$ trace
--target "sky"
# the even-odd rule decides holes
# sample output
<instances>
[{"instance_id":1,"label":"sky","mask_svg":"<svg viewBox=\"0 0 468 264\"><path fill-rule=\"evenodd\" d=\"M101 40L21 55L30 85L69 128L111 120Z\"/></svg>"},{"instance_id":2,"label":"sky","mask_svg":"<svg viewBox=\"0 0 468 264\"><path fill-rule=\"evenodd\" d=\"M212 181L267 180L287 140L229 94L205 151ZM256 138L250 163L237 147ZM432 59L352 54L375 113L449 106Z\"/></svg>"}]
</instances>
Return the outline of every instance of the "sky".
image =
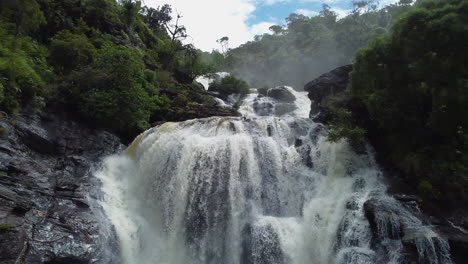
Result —
<instances>
[{"instance_id":1,"label":"sky","mask_svg":"<svg viewBox=\"0 0 468 264\"><path fill-rule=\"evenodd\" d=\"M269 32L270 25L284 25L286 16L287 18L292 12L314 17L322 8L322 4L327 4L341 17L345 16L352 8L352 0L143 0L144 5L152 7L157 7L163 4L170 4L175 12L175 10L182 15L181 22L187 29L188 37L184 42L194 44L196 48L206 51L210 51L214 49L221 49L220 45L215 41L225 36L229 37L229 48L234 48L252 39L255 35L259 35ZM396 0L380 0L386 4L393 2L399 2Z\"/></svg>"}]
</instances>

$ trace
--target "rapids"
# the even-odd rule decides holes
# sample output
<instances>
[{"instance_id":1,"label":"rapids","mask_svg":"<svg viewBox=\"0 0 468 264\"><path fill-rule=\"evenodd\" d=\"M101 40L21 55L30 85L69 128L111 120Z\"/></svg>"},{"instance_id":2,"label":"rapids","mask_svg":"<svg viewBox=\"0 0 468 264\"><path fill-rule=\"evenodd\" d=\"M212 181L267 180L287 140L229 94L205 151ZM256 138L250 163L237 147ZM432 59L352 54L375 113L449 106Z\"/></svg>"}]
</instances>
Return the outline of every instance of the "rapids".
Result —
<instances>
[{"instance_id":1,"label":"rapids","mask_svg":"<svg viewBox=\"0 0 468 264\"><path fill-rule=\"evenodd\" d=\"M308 119L310 103L306 94L286 88L296 96L294 111L280 116L269 114L259 116L254 104L278 104L273 98L259 97L255 90L244 99L240 109L244 117L237 118L216 117L164 124L146 131L136 138L124 153L108 157L95 174L102 182L104 197L101 203L119 238L123 263L130 264L221 264L264 264L404 263L408 244L413 245L419 262L434 264L450 263L448 244L413 214L411 210L386 194L381 171L375 162L370 147L366 155L356 155L345 142L333 143L327 141L325 127ZM368 206L366 201L372 201L375 232L365 214Z\"/></svg>"}]
</instances>

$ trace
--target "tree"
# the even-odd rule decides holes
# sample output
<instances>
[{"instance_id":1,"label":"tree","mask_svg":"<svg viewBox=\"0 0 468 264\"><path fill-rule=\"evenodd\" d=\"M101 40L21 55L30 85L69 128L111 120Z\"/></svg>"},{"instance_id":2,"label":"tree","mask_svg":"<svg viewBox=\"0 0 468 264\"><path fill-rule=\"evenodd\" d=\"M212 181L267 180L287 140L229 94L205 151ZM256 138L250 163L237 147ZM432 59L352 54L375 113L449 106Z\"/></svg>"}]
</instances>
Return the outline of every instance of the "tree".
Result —
<instances>
[{"instance_id":1,"label":"tree","mask_svg":"<svg viewBox=\"0 0 468 264\"><path fill-rule=\"evenodd\" d=\"M236 93L239 94L246 94L248 93L250 88L248 84L243 80L230 75L225 77L219 82L216 81L210 84L209 89L209 91L214 91L224 95L228 95Z\"/></svg>"},{"instance_id":2,"label":"tree","mask_svg":"<svg viewBox=\"0 0 468 264\"><path fill-rule=\"evenodd\" d=\"M226 55L226 54L229 49L229 42L228 44L229 38L226 36L225 36L221 38L216 41L221 45L221 49L223 54Z\"/></svg>"},{"instance_id":3,"label":"tree","mask_svg":"<svg viewBox=\"0 0 468 264\"><path fill-rule=\"evenodd\" d=\"M29 34L37 30L42 25L46 22L44 15L40 8L39 4L34 0L10 0L6 1L0 1L0 17L2 22L8 25L12 25L16 36Z\"/></svg>"},{"instance_id":4,"label":"tree","mask_svg":"<svg viewBox=\"0 0 468 264\"><path fill-rule=\"evenodd\" d=\"M142 10L142 12L144 20L148 25L151 28L155 31L161 30L161 28L164 28L166 24L170 22L172 19L171 12L172 14L172 9L170 5L166 4L164 5L159 7L155 9L153 8L149 8L145 6Z\"/></svg>"},{"instance_id":5,"label":"tree","mask_svg":"<svg viewBox=\"0 0 468 264\"><path fill-rule=\"evenodd\" d=\"M272 25L274 26L270 26L269 29L272 33L273 32L274 35L279 35L283 33L284 31L282 27L278 25Z\"/></svg>"},{"instance_id":6,"label":"tree","mask_svg":"<svg viewBox=\"0 0 468 264\"><path fill-rule=\"evenodd\" d=\"M123 8L123 18L127 25L132 26L133 24L136 20L138 14L139 14L141 7L141 1L125 0L121 0L121 4Z\"/></svg>"},{"instance_id":7,"label":"tree","mask_svg":"<svg viewBox=\"0 0 468 264\"><path fill-rule=\"evenodd\" d=\"M84 34L74 34L67 30L62 30L55 35L52 39L50 47L50 58L51 62L57 70L62 73L68 73L72 70L78 67L90 64L97 53L95 48Z\"/></svg>"},{"instance_id":8,"label":"tree","mask_svg":"<svg viewBox=\"0 0 468 264\"><path fill-rule=\"evenodd\" d=\"M174 23L170 23L169 21L164 23L165 28L166 28L170 35L173 42L184 39L187 37L186 30L185 26L179 24L180 20L181 17L182 19L182 15L178 13L177 14L177 15Z\"/></svg>"},{"instance_id":9,"label":"tree","mask_svg":"<svg viewBox=\"0 0 468 264\"><path fill-rule=\"evenodd\" d=\"M358 53L351 77L350 90L355 98L363 102L372 120L377 124L380 141L387 150L386 154L393 165L406 173L415 187L420 186L422 197L426 197L429 189L436 194L442 190L443 196L433 195L432 199L445 199L444 206L448 206L446 202L466 204L468 197L467 174L468 176L468 136L465 128L468 127L468 86L466 81L468 77L468 62L466 30L468 25L467 14L467 2L463 0L441 1L423 1L394 25L392 34L375 39Z\"/></svg>"},{"instance_id":10,"label":"tree","mask_svg":"<svg viewBox=\"0 0 468 264\"><path fill-rule=\"evenodd\" d=\"M101 126L106 127L118 132L131 134L135 131L139 131L148 127L148 122L151 114L155 107L155 102L156 98L152 98L144 88L144 65L140 54L134 50L122 46L118 46L111 44L106 44L99 52L95 62L92 67L88 67L69 76L67 83L74 83L73 87L65 86L61 89L63 93L68 94L67 98L69 98L76 109L82 116Z\"/></svg>"},{"instance_id":11,"label":"tree","mask_svg":"<svg viewBox=\"0 0 468 264\"><path fill-rule=\"evenodd\" d=\"M84 12L84 19L89 25L97 28L105 32L109 32L113 28L117 26L121 26L121 22L118 15L119 13L118 11L119 7L115 0L83 0L82 4Z\"/></svg>"}]
</instances>

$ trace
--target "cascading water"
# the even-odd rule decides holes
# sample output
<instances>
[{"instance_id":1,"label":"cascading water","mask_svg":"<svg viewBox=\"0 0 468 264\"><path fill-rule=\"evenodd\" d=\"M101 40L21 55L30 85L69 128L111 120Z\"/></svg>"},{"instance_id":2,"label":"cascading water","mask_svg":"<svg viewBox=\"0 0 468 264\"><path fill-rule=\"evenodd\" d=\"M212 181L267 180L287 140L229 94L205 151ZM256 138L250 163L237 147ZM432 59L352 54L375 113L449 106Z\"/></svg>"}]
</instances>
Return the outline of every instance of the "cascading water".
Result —
<instances>
[{"instance_id":1,"label":"cascading water","mask_svg":"<svg viewBox=\"0 0 468 264\"><path fill-rule=\"evenodd\" d=\"M254 103L266 102L275 104L275 100L268 97L260 97L255 93L249 94L241 106L242 118L220 118L216 117L164 124L140 134L123 154L109 157L104 161L102 169L95 174L103 183L104 200L102 204L118 235L122 254L122 262L129 264L173 264L185 263L204 264L236 263L255 264L310 263L314 264L345 263L405 263L405 242L415 244L419 262L435 264L450 263L447 242L440 238L398 202L385 194L386 189L381 180L381 173L374 161L372 154L358 155L352 152L345 141L338 143L327 142L324 128L307 118L310 104L305 94L288 89L296 98L294 111L280 117L270 116L257 116ZM373 221L369 221L366 214L372 214Z\"/></svg>"}]
</instances>

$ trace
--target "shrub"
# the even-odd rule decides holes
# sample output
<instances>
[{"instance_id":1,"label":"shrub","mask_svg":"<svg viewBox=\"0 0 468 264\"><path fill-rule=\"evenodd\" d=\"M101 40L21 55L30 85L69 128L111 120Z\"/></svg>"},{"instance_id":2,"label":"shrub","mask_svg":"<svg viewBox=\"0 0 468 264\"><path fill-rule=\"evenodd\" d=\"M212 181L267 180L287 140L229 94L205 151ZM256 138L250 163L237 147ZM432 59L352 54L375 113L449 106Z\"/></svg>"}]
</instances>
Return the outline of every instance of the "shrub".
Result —
<instances>
[{"instance_id":1,"label":"shrub","mask_svg":"<svg viewBox=\"0 0 468 264\"><path fill-rule=\"evenodd\" d=\"M67 30L62 30L55 35L52 39L50 49L50 59L52 64L58 72L67 73L74 69L90 64L96 55L96 50L87 37L83 34L74 34Z\"/></svg>"},{"instance_id":2,"label":"shrub","mask_svg":"<svg viewBox=\"0 0 468 264\"><path fill-rule=\"evenodd\" d=\"M237 78L233 76L225 76L220 82L214 81L216 82L211 83L208 90L211 91L219 92L221 94L226 95L235 94L233 93L240 94L246 94L248 93L250 88L248 84L244 80Z\"/></svg>"},{"instance_id":3,"label":"shrub","mask_svg":"<svg viewBox=\"0 0 468 264\"><path fill-rule=\"evenodd\" d=\"M151 113L155 108L155 104L156 98L150 96L144 87L144 67L142 57L135 51L121 46L107 45L100 51L95 63L91 66L77 72L73 72L65 81L61 88L61 96L68 98L68 102L72 104L74 109L90 121L118 132L126 134L132 134L148 127L148 123ZM74 83L71 87L67 84Z\"/></svg>"},{"instance_id":4,"label":"shrub","mask_svg":"<svg viewBox=\"0 0 468 264\"><path fill-rule=\"evenodd\" d=\"M332 142L336 142L342 139L342 138L346 138L354 151L361 153L365 151L365 139L364 137L366 132L364 129L357 126L353 124L351 116L351 112L344 108L339 108L336 112L336 117L332 121L329 128L327 139Z\"/></svg>"},{"instance_id":5,"label":"shrub","mask_svg":"<svg viewBox=\"0 0 468 264\"><path fill-rule=\"evenodd\" d=\"M45 70L41 63L44 59L46 53L40 49L36 42L32 41L28 38L17 38L15 39L7 38L2 40L5 44L5 48L0 50L0 84L2 87L2 94L0 94L0 108L9 113L15 112L19 107L20 103L30 103L35 97L44 93L45 84L40 74ZM12 44L15 43L16 47Z\"/></svg>"}]
</instances>

